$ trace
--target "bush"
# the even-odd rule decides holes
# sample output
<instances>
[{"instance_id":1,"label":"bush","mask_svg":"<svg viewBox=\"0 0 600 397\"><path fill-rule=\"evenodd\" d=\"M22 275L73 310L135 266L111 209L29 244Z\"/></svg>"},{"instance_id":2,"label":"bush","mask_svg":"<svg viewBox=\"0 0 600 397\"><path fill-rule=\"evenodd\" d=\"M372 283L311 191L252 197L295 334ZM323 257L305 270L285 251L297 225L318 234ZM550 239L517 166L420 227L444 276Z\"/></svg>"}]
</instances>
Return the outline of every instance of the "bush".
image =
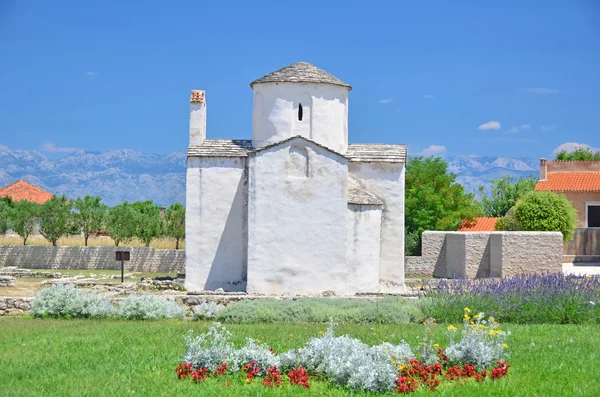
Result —
<instances>
[{"instance_id":1,"label":"bush","mask_svg":"<svg viewBox=\"0 0 600 397\"><path fill-rule=\"evenodd\" d=\"M118 316L128 319L139 320L154 320L164 318L183 318L186 312L175 302L153 295L131 295L123 300L119 305L117 312Z\"/></svg>"},{"instance_id":2,"label":"bush","mask_svg":"<svg viewBox=\"0 0 600 397\"><path fill-rule=\"evenodd\" d=\"M517 231L521 230L519 223L516 218L515 213L515 206L509 210L505 216L497 220L495 227L495 231Z\"/></svg>"},{"instance_id":3,"label":"bush","mask_svg":"<svg viewBox=\"0 0 600 397\"><path fill-rule=\"evenodd\" d=\"M95 318L108 317L114 315L114 308L108 299L97 295L80 291L73 286L55 285L44 289L37 293L36 298L31 305L31 314L36 317L71 318Z\"/></svg>"},{"instance_id":4,"label":"bush","mask_svg":"<svg viewBox=\"0 0 600 397\"><path fill-rule=\"evenodd\" d=\"M416 301L402 298L388 298L370 301L342 298L303 298L295 300L278 300L272 299L246 300L235 303L220 310L215 316L218 321L228 323L252 323L267 322L290 323L326 323L332 318L334 322L349 324L374 323L391 324L405 324L413 322L421 322L424 318L423 314Z\"/></svg>"},{"instance_id":5,"label":"bush","mask_svg":"<svg viewBox=\"0 0 600 397\"><path fill-rule=\"evenodd\" d=\"M561 324L600 323L600 277L596 276L581 277L559 273L544 275L524 275L508 277L499 280L491 279L474 280L462 279L441 281L425 286L426 292L420 303L425 314L441 322L453 322L460 321L459 312L467 306L475 312L487 312L498 321L512 323L538 323Z\"/></svg>"},{"instance_id":6,"label":"bush","mask_svg":"<svg viewBox=\"0 0 600 397\"><path fill-rule=\"evenodd\" d=\"M521 230L526 231L560 231L563 235L564 241L570 241L573 237L574 231L577 224L577 212L565 196L550 192L536 191L527 195L517 202L515 206L515 216Z\"/></svg>"},{"instance_id":7,"label":"bush","mask_svg":"<svg viewBox=\"0 0 600 397\"><path fill-rule=\"evenodd\" d=\"M203 301L199 305L192 307L193 319L196 320L210 320L215 318L216 316L224 307L213 302L209 302Z\"/></svg>"},{"instance_id":8,"label":"bush","mask_svg":"<svg viewBox=\"0 0 600 397\"><path fill-rule=\"evenodd\" d=\"M455 343L455 334L453 326L449 327L450 338L449 339L449 344L445 351L450 365L457 365L472 364L478 369L482 370L498 361L506 359L507 340L511 332L505 332L497 329L498 325L493 318L489 318L486 322L483 311L471 318L471 310L466 306L463 320L463 326L461 332L460 340Z\"/></svg>"},{"instance_id":9,"label":"bush","mask_svg":"<svg viewBox=\"0 0 600 397\"><path fill-rule=\"evenodd\" d=\"M217 366L227 362L234 351L234 344L230 342L231 334L228 330L219 323L215 321L207 332L196 336L195 337L191 329L185 338L186 352L183 357L183 362L192 363L194 367L198 369L205 368L213 369Z\"/></svg>"}]
</instances>

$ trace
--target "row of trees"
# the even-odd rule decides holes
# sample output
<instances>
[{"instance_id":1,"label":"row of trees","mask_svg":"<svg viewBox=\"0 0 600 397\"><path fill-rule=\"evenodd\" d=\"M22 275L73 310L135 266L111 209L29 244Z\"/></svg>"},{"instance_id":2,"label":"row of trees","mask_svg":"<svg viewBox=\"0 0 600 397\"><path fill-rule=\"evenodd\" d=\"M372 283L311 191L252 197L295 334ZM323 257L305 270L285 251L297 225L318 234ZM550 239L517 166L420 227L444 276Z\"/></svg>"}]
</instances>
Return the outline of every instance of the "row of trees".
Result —
<instances>
[{"instance_id":1,"label":"row of trees","mask_svg":"<svg viewBox=\"0 0 600 397\"><path fill-rule=\"evenodd\" d=\"M164 236L176 238L176 249L179 249L179 241L185 237L185 207L178 203L173 204L166 209L164 218L160 216L160 208L151 201L129 203L125 202L110 208L103 204L101 198L96 196L88 196L70 200L63 196L55 196L43 204L39 205L25 200L14 202L8 198L0 198L0 233L5 233L9 228L23 238L24 246L35 227L38 218L40 233L55 246L58 241L62 236L83 234L85 247L87 246L89 237L101 231L105 230L114 241L116 246L137 237L149 246L153 239Z\"/></svg>"},{"instance_id":2,"label":"row of trees","mask_svg":"<svg viewBox=\"0 0 600 397\"><path fill-rule=\"evenodd\" d=\"M538 180L532 176L514 181L512 176L504 176L493 181L489 194L480 186L481 202L476 200L474 194L468 194L462 185L456 182L456 175L448 172L448 164L440 157L413 157L408 162L406 168L405 235L405 255L421 255L421 235L426 230L456 231L464 220L472 221L477 216L501 217L496 226L496 230L515 231L561 231L566 241L572 239L577 222L577 213L565 196L550 192L534 192ZM558 152L556 160L591 160L600 159L600 152L593 153L591 150L583 148L572 152Z\"/></svg>"}]
</instances>

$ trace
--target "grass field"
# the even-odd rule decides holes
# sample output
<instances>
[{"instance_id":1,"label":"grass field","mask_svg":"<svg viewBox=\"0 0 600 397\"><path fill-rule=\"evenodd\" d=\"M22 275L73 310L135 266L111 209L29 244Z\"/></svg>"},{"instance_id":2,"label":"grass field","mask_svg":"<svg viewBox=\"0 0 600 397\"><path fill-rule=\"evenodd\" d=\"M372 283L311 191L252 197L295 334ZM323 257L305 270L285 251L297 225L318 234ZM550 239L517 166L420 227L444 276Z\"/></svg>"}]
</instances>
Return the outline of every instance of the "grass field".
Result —
<instances>
[{"instance_id":1,"label":"grass field","mask_svg":"<svg viewBox=\"0 0 600 397\"><path fill-rule=\"evenodd\" d=\"M311 379L312 389L306 390L286 385L282 389L269 390L257 382L245 386L237 376L215 379L201 385L176 379L173 369L184 351L183 336L189 329L204 331L211 324L206 322L163 321L153 322L73 320L36 320L28 318L6 318L0 318L0 395L5 396L121 396L129 395L154 396L259 396L326 395L331 396L372 395L331 386ZM415 395L468 396L598 396L598 369L600 365L600 327L592 325L507 325L501 329L512 331L509 343L511 371L508 377L497 382L459 384L442 386L435 392L421 391ZM246 335L268 343L279 352L303 345L310 337L319 335L326 325L257 324L253 325L227 325L237 344L242 344ZM422 335L423 327L419 325L386 326L380 325L351 325L337 327L337 334L349 334L373 345L385 341L398 342L404 338L414 347ZM440 337L445 334L445 326L439 325L434 332ZM224 386L225 381L231 381L232 386Z\"/></svg>"},{"instance_id":2,"label":"grass field","mask_svg":"<svg viewBox=\"0 0 600 397\"><path fill-rule=\"evenodd\" d=\"M153 240L150 246L159 249L175 249L176 243L175 239L167 237L161 237ZM58 239L57 246L84 246L84 240L83 236L68 236ZM114 242L109 236L97 236L95 237L90 237L88 241L88 246L114 246ZM4 235L0 234L0 246L7 245L23 245L23 239L17 235ZM36 246L51 246L52 244L41 235L37 235L28 237L27 245ZM146 245L140 240L135 238L130 241L119 244L126 247L142 247ZM185 249L185 241L181 240L179 244L179 249Z\"/></svg>"}]
</instances>

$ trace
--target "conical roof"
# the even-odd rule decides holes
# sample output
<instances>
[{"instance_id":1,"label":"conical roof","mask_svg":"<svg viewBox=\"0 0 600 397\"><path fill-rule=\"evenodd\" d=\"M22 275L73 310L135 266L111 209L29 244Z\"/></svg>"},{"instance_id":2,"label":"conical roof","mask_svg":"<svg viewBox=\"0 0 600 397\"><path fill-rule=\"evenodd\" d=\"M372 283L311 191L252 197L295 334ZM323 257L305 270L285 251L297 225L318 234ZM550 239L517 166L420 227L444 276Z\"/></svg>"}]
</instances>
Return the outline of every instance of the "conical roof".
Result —
<instances>
[{"instance_id":1,"label":"conical roof","mask_svg":"<svg viewBox=\"0 0 600 397\"><path fill-rule=\"evenodd\" d=\"M250 84L251 88L255 84L277 82L306 83L322 83L342 86L351 89L350 85L340 80L331 74L308 63L304 62L296 62L266 75L254 81Z\"/></svg>"}]
</instances>

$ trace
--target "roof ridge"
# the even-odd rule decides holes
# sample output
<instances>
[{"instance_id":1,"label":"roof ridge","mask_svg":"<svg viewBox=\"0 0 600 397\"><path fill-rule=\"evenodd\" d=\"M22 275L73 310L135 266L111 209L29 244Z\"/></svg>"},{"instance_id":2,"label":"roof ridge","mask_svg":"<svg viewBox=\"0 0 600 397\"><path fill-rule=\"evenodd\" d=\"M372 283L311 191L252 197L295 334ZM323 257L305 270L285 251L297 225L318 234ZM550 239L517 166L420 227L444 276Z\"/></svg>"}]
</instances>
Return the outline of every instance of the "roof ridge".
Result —
<instances>
[{"instance_id":1,"label":"roof ridge","mask_svg":"<svg viewBox=\"0 0 600 397\"><path fill-rule=\"evenodd\" d=\"M250 150L249 153L250 154L269 149L290 141L294 139L299 138L304 140L333 153L343 158L348 159L345 155L339 152L317 142L309 138L300 135L296 135L287 138L264 146L259 148L255 148L254 150Z\"/></svg>"}]
</instances>

